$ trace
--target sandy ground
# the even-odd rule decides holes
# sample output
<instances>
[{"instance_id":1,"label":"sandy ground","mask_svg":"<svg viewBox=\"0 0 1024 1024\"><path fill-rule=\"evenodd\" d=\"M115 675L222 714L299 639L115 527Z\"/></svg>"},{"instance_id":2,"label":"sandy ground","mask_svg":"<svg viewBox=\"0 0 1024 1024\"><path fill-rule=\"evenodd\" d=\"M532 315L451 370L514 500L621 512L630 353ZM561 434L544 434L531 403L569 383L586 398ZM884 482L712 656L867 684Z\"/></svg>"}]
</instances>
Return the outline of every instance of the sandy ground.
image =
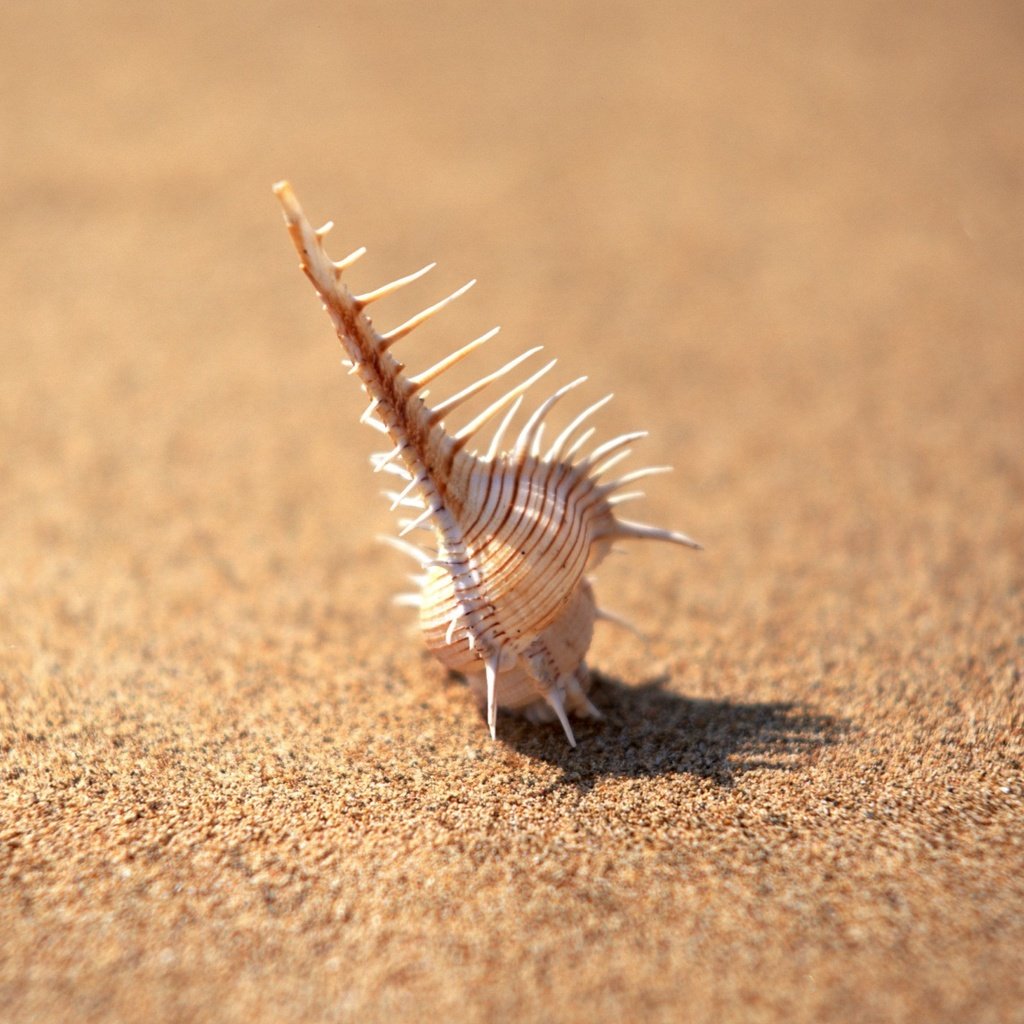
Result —
<instances>
[{"instance_id":1,"label":"sandy ground","mask_svg":"<svg viewBox=\"0 0 1024 1024\"><path fill-rule=\"evenodd\" d=\"M1024 130L1024 22L1018 2L710 4L63 3L0 6L0 355L0 1016L7 1021L859 1021L1000 1022L1024 1019ZM592 653L604 723L581 725L575 752L556 730L502 717L494 744L466 690L423 653L405 611L390 606L407 564L373 539L392 525L366 461L377 437L356 423L362 402L288 243L269 185L288 176L313 217L335 219L334 250L370 246L353 279L366 288L437 259L439 270L376 314L385 327L475 275L478 288L406 345L411 366L423 366L499 321L505 329L480 367L544 341L564 380L588 372L586 399L617 391L601 430L650 429L643 457L678 469L650 483L643 517L699 536L705 553L638 546L601 569L601 600L644 625L647 643L603 626Z\"/></svg>"}]
</instances>

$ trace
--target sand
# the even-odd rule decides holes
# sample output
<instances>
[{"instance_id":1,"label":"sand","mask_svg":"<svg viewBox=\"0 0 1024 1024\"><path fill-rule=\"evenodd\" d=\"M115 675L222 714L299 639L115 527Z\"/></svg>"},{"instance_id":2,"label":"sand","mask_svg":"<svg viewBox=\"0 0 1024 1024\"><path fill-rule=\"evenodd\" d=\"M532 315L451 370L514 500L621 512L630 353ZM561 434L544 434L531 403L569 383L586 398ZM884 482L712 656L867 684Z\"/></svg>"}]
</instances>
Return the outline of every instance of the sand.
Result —
<instances>
[{"instance_id":1,"label":"sand","mask_svg":"<svg viewBox=\"0 0 1024 1024\"><path fill-rule=\"evenodd\" d=\"M183 3L160 6L43 2L2 5L0 380L0 1015L7 1021L863 1021L1024 1021L1024 131L1024 27L1017 4L560 4ZM674 464L633 514L698 536L704 553L637 545L600 568L598 597L643 627L645 640L603 625L591 653L603 723L579 725L576 751L556 729L502 717L493 743L469 694L422 651L406 610L391 607L408 566L374 537L394 527L366 459L376 445L326 319L299 272L269 186L287 176L313 218L335 220L333 251L370 247L352 280L367 288L438 259L438 270L375 314L385 327L475 276L481 283L403 350L418 368L499 322L504 329L479 369L541 341L560 359L559 383L589 373L580 401L615 390L601 433L647 428L641 462Z\"/></svg>"}]
</instances>

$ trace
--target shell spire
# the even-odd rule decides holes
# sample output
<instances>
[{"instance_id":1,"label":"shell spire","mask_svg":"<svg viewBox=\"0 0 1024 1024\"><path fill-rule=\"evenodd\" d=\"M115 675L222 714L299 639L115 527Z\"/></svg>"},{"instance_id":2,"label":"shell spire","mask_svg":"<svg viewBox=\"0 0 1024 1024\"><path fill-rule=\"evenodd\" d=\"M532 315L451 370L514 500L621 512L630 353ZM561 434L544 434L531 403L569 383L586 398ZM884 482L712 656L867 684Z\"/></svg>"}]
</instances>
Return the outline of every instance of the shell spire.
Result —
<instances>
[{"instance_id":1,"label":"shell spire","mask_svg":"<svg viewBox=\"0 0 1024 1024\"><path fill-rule=\"evenodd\" d=\"M393 544L419 562L418 593L401 595L400 602L418 608L424 643L444 665L465 675L485 711L489 731L494 738L499 706L541 721L559 721L571 745L576 745L569 715L600 717L587 695L591 683L585 660L596 619L611 617L597 609L588 574L619 539L655 539L697 548L699 544L683 534L617 518L615 505L639 495L619 492L628 483L665 469L636 470L607 483L601 479L628 454L641 432L618 436L582 454L595 430L581 427L611 396L591 405L572 421L542 456L545 419L555 404L586 380L582 377L553 391L531 414L507 451L500 446L528 391L555 366L552 360L506 391L459 431L449 434L444 423L448 413L507 376L541 350L531 349L446 399L427 405L425 388L490 340L496 328L417 374L409 375L390 351L394 345L468 289L473 281L386 333L379 334L363 310L425 275L434 265L357 296L342 281L342 276L366 251L360 248L341 261L330 260L323 245L331 224L314 231L287 181L273 186L303 270L317 292L370 402L362 420L390 437L393 448L372 458L375 470L400 476L405 482L401 490L386 492L394 509L410 509ZM467 450L467 444L495 417L504 412L485 456ZM428 529L433 540L414 544L411 536Z\"/></svg>"}]
</instances>

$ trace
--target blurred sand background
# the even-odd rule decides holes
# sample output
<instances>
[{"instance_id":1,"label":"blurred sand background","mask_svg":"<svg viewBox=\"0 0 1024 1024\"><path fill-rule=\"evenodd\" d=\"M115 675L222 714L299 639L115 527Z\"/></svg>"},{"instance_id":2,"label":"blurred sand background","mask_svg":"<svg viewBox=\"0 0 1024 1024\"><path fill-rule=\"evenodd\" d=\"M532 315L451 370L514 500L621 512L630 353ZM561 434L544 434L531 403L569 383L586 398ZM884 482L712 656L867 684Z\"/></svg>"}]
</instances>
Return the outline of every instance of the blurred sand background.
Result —
<instances>
[{"instance_id":1,"label":"blurred sand background","mask_svg":"<svg viewBox=\"0 0 1024 1024\"><path fill-rule=\"evenodd\" d=\"M862 1021L999 1022L1024 1019L1024 558L1024 14L1019 2L941 3L248 3L141 5L41 1L0 6L0 680L0 1017L8 1021ZM587 399L616 390L601 430L650 429L642 460L678 468L650 483L642 517L699 536L705 553L638 546L601 569L602 601L644 625L648 644L604 626L592 652L605 723L579 726L576 752L556 730L502 718L493 744L468 693L423 653L405 612L390 606L408 565L373 539L391 523L366 459L378 437L356 423L363 406L287 238L269 185L287 176L314 220L335 219L332 252L370 247L351 280L367 288L438 259L434 274L375 314L385 327L473 276L480 285L406 345L417 368L500 322L504 330L477 368L543 341L560 360L559 382L588 372Z\"/></svg>"}]
</instances>

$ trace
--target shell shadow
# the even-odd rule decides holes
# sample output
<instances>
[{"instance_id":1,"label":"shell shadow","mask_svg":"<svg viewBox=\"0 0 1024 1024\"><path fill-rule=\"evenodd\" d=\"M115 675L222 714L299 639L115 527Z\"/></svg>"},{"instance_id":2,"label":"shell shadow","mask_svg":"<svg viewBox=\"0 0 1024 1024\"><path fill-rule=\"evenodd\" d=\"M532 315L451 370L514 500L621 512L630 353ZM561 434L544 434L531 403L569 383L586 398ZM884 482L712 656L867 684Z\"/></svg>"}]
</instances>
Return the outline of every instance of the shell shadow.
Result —
<instances>
[{"instance_id":1,"label":"shell shadow","mask_svg":"<svg viewBox=\"0 0 1024 1024\"><path fill-rule=\"evenodd\" d=\"M666 675L635 685L594 673L591 697L604 715L604 720L573 722L579 746L570 749L561 733L505 716L501 723L499 737L521 754L557 766L563 774L558 783L587 790L606 777L644 778L675 774L687 774L712 781L722 787L731 787L739 775L752 770L799 771L817 750L835 743L850 729L850 721L821 713L797 702L743 702L685 697L665 690Z\"/></svg>"}]
</instances>

